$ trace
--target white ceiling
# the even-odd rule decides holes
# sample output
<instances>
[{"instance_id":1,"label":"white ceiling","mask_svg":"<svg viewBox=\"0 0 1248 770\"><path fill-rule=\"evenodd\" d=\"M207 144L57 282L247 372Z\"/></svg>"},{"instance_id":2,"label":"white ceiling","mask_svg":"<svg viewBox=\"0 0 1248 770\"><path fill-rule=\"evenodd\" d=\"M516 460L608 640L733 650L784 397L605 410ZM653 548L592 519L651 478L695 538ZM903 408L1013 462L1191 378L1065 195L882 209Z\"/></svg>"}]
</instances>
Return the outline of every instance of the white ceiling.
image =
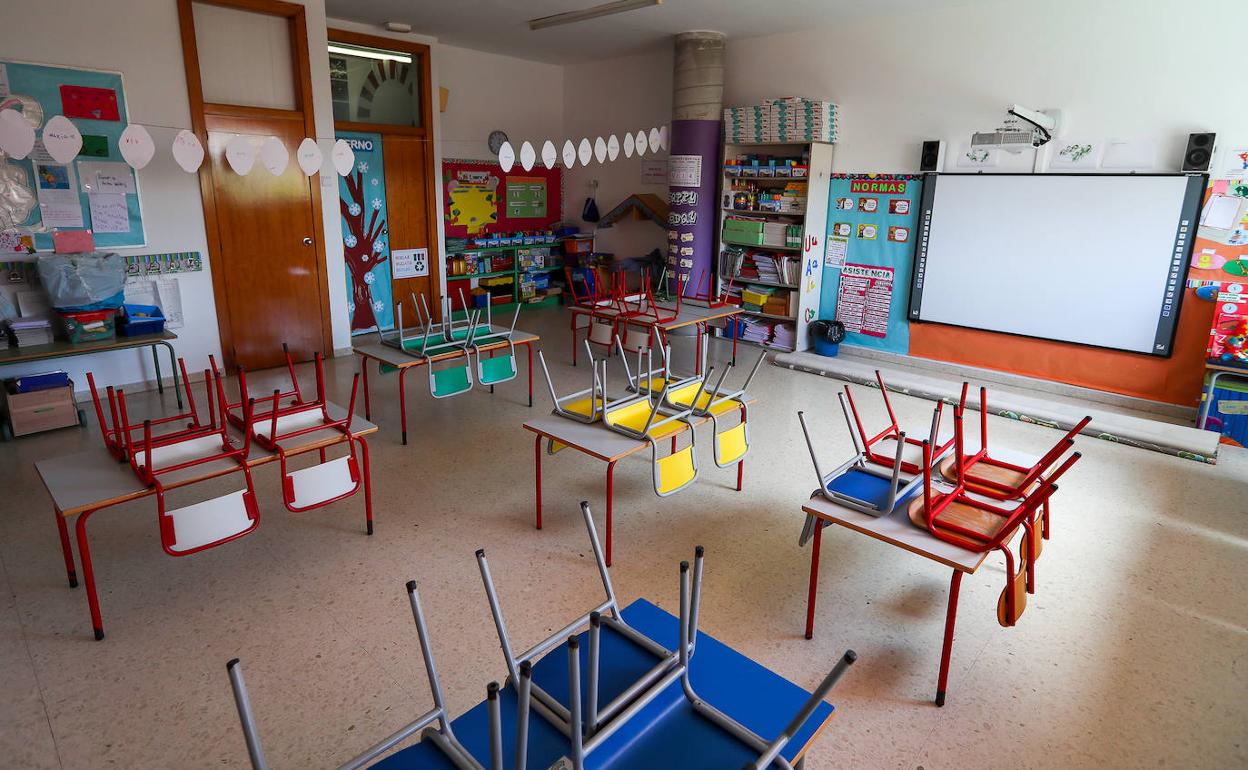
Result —
<instances>
[{"instance_id":1,"label":"white ceiling","mask_svg":"<svg viewBox=\"0 0 1248 770\"><path fill-rule=\"evenodd\" d=\"M388 21L409 23L415 32L436 37L440 42L533 60L564 64L616 57L653 47L680 31L709 30L724 32L731 39L796 31L812 27L829 26L855 18L948 5L967 4L975 0L664 0L662 5L630 11L606 17L538 31L529 31L526 20L598 5L604 0L325 0L329 17L380 25Z\"/></svg>"}]
</instances>

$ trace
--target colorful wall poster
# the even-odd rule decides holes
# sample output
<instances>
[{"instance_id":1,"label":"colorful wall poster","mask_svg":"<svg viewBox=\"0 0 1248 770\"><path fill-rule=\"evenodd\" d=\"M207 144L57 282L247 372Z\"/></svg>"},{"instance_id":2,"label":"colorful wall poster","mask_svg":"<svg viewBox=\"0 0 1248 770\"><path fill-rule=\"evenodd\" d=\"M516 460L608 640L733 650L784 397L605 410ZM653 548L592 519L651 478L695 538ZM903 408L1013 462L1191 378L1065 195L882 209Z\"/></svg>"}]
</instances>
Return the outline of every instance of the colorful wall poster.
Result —
<instances>
[{"instance_id":1,"label":"colorful wall poster","mask_svg":"<svg viewBox=\"0 0 1248 770\"><path fill-rule=\"evenodd\" d=\"M546 230L562 218L561 167L546 169L539 165L526 172L518 165L513 172L504 172L496 161L464 160L445 160L442 165L442 187L446 236L452 238L476 237L491 233Z\"/></svg>"},{"instance_id":2,"label":"colorful wall poster","mask_svg":"<svg viewBox=\"0 0 1248 770\"><path fill-rule=\"evenodd\" d=\"M1206 190L1193 247L1186 285L1190 288L1209 285L1221 285L1241 281L1248 276L1248 178L1211 178Z\"/></svg>"},{"instance_id":3,"label":"colorful wall poster","mask_svg":"<svg viewBox=\"0 0 1248 770\"><path fill-rule=\"evenodd\" d=\"M909 325L906 315L906 291L910 284L915 242L914 236L922 190L922 177L890 175L832 175L828 199L836 203L828 211L829 252L836 253L825 258L819 318L841 320L847 329L846 343L902 354L909 353Z\"/></svg>"},{"instance_id":4,"label":"colorful wall poster","mask_svg":"<svg viewBox=\"0 0 1248 770\"><path fill-rule=\"evenodd\" d=\"M388 222L381 135L372 133L336 132L336 138L345 141L355 154L355 166L351 173L339 178L339 188L349 312L352 334L394 328L394 314L391 279Z\"/></svg>"},{"instance_id":5,"label":"colorful wall poster","mask_svg":"<svg viewBox=\"0 0 1248 770\"><path fill-rule=\"evenodd\" d=\"M67 117L82 137L82 146L76 158L57 168L41 141L37 141L33 152L23 160L0 158L0 224L11 224L20 235L29 235L38 251L52 250L52 229L91 229L92 193L77 183L78 178L89 179L76 165L96 161L119 163L123 161L118 142L129 123L121 73L24 63L0 60L0 109L17 111L40 137L48 120L58 116ZM102 214L105 206L112 212L94 234L95 247L104 249L140 246L146 243L137 184L133 179L125 188L102 191L121 195L127 210L123 218L116 198L95 202L95 212ZM58 186L62 175L76 182L71 189Z\"/></svg>"}]
</instances>

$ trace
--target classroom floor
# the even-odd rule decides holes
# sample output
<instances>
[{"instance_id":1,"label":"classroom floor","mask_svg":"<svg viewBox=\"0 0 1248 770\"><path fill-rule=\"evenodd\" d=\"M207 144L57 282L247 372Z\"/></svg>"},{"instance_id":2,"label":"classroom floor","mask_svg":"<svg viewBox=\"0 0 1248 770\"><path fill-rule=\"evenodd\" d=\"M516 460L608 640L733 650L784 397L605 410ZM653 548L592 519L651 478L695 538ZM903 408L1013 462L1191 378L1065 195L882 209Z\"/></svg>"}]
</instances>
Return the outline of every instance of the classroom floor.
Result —
<instances>
[{"instance_id":1,"label":"classroom floor","mask_svg":"<svg viewBox=\"0 0 1248 770\"><path fill-rule=\"evenodd\" d=\"M0 766L27 768L187 768L248 766L224 662L242 657L265 749L274 770L336 766L430 707L404 582L419 581L440 673L454 715L475 704L505 671L472 553L486 547L515 644L524 648L602 599L576 503L589 499L602 523L605 466L567 451L544 462L545 529L533 529L533 439L519 424L550 409L539 367L534 409L525 408L524 380L435 403L424 389L423 370L409 380L410 446L399 445L396 374L373 377L375 537L365 537L360 497L300 516L284 511L275 465L255 471L263 524L255 534L227 546L177 560L162 553L151 499L103 511L88 526L108 639L93 641L84 590L67 588L50 504L32 462L96 446L96 430L64 430L0 445ZM707 548L701 628L805 687L813 687L846 647L861 657L830 697L839 713L808 755L807 768L1245 767L1248 760L1248 451L1225 449L1216 467L1082 437L1083 456L1055 498L1053 535L1037 568L1038 591L1016 628L1001 629L994 614L1004 568L998 556L963 583L947 706L932 705L950 574L935 564L837 527L825 531L815 639L803 640L809 555L796 543L813 475L794 413L804 408L830 436L828 454L850 452L831 380L765 365L755 383L744 493L734 492L735 471L716 469L703 450L702 475L693 488L663 500L653 495L648 462L633 457L617 466L613 581L623 604L643 595L674 612L678 564L700 543ZM520 325L541 335L560 390L584 388L589 370L568 366L567 322L557 310L525 313ZM1038 454L1058 437L1050 430L993 416L991 440ZM903 424L924 423L931 403L897 395L893 402ZM329 365L334 395L345 402L355 361L342 357ZM874 422L884 417L879 399L864 390L865 410ZM194 495L228 492L236 482L220 479Z\"/></svg>"}]
</instances>

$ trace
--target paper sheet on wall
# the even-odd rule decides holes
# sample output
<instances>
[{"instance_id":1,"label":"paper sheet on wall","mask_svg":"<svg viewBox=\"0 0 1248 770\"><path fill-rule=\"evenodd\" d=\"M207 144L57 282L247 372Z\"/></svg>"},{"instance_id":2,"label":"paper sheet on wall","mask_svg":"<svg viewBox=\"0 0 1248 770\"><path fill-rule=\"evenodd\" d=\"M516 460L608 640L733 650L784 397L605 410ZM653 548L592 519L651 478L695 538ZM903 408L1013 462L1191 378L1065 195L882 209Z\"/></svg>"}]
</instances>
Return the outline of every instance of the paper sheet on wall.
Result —
<instances>
[{"instance_id":1,"label":"paper sheet on wall","mask_svg":"<svg viewBox=\"0 0 1248 770\"><path fill-rule=\"evenodd\" d=\"M131 227L128 203L124 194L105 193L99 194L93 193L88 195L92 229L93 233L128 233Z\"/></svg>"},{"instance_id":2,"label":"paper sheet on wall","mask_svg":"<svg viewBox=\"0 0 1248 770\"><path fill-rule=\"evenodd\" d=\"M87 193L114 193L133 194L137 193L133 170L126 163L101 161L78 161L77 166L81 190Z\"/></svg>"},{"instance_id":3,"label":"paper sheet on wall","mask_svg":"<svg viewBox=\"0 0 1248 770\"><path fill-rule=\"evenodd\" d=\"M171 278L163 278L155 281L160 302L158 303L166 318L166 328L177 329L184 327L184 317L179 282Z\"/></svg>"},{"instance_id":4,"label":"paper sheet on wall","mask_svg":"<svg viewBox=\"0 0 1248 770\"><path fill-rule=\"evenodd\" d=\"M1226 195L1213 194L1210 198L1201 215L1200 224L1205 227L1224 230L1228 230L1235 226L1243 199Z\"/></svg>"},{"instance_id":5,"label":"paper sheet on wall","mask_svg":"<svg viewBox=\"0 0 1248 770\"><path fill-rule=\"evenodd\" d=\"M82 228L84 224L74 170L70 165L35 162L36 185L42 222L47 228Z\"/></svg>"},{"instance_id":6,"label":"paper sheet on wall","mask_svg":"<svg viewBox=\"0 0 1248 770\"><path fill-rule=\"evenodd\" d=\"M847 238L833 236L827 239L825 249L825 257L824 266L831 268L841 267L844 264L848 249L849 242Z\"/></svg>"},{"instance_id":7,"label":"paper sheet on wall","mask_svg":"<svg viewBox=\"0 0 1248 770\"><path fill-rule=\"evenodd\" d=\"M131 304L154 305L160 305L155 282L149 279L127 280L124 287L124 294L125 302Z\"/></svg>"},{"instance_id":8,"label":"paper sheet on wall","mask_svg":"<svg viewBox=\"0 0 1248 770\"><path fill-rule=\"evenodd\" d=\"M392 278L399 279L424 277L429 275L428 248L419 248L417 249L391 249Z\"/></svg>"},{"instance_id":9,"label":"paper sheet on wall","mask_svg":"<svg viewBox=\"0 0 1248 770\"><path fill-rule=\"evenodd\" d=\"M880 338L887 336L889 311L892 297L894 268L849 263L843 266L839 287L836 316L844 325L847 332L864 334Z\"/></svg>"}]
</instances>

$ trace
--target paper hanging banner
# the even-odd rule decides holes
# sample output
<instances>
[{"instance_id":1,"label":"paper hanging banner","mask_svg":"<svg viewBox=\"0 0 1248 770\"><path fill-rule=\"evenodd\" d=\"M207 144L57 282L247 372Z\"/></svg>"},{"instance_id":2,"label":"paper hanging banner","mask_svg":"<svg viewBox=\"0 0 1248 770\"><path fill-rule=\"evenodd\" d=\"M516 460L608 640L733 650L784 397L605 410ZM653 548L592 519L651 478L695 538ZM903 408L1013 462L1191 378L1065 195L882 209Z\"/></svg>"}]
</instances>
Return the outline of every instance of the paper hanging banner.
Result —
<instances>
[{"instance_id":1,"label":"paper hanging banner","mask_svg":"<svg viewBox=\"0 0 1248 770\"><path fill-rule=\"evenodd\" d=\"M634 152L635 146L635 139L633 133L625 133L623 143L624 154L626 158L631 158Z\"/></svg>"},{"instance_id":2,"label":"paper hanging banner","mask_svg":"<svg viewBox=\"0 0 1248 770\"><path fill-rule=\"evenodd\" d=\"M647 151L647 137L644 131L639 130L636 134L634 142L636 151L639 156L644 156Z\"/></svg>"},{"instance_id":3,"label":"paper hanging banner","mask_svg":"<svg viewBox=\"0 0 1248 770\"><path fill-rule=\"evenodd\" d=\"M587 166L592 158L592 147L587 137L582 139L577 148L577 153L579 161L582 166Z\"/></svg>"},{"instance_id":4,"label":"paper hanging banner","mask_svg":"<svg viewBox=\"0 0 1248 770\"><path fill-rule=\"evenodd\" d=\"M658 152L660 148L660 129L656 127L649 130L648 141L650 149L654 152Z\"/></svg>"},{"instance_id":5,"label":"paper hanging banner","mask_svg":"<svg viewBox=\"0 0 1248 770\"><path fill-rule=\"evenodd\" d=\"M554 167L558 160L558 153L552 141L546 140L542 147L541 155L543 164L545 168L550 169Z\"/></svg>"},{"instance_id":6,"label":"paper hanging banner","mask_svg":"<svg viewBox=\"0 0 1248 770\"><path fill-rule=\"evenodd\" d=\"M283 142L271 135L262 144L259 155L262 164L268 172L275 176L279 176L284 173L289 163L289 154Z\"/></svg>"},{"instance_id":7,"label":"paper hanging banner","mask_svg":"<svg viewBox=\"0 0 1248 770\"><path fill-rule=\"evenodd\" d=\"M574 167L576 162L576 149L571 140L569 139L564 142L562 153L562 160L565 168L570 169Z\"/></svg>"},{"instance_id":8,"label":"paper hanging banner","mask_svg":"<svg viewBox=\"0 0 1248 770\"><path fill-rule=\"evenodd\" d=\"M659 128L659 148L666 152L669 148L669 132L668 127L665 125Z\"/></svg>"},{"instance_id":9,"label":"paper hanging banner","mask_svg":"<svg viewBox=\"0 0 1248 770\"><path fill-rule=\"evenodd\" d=\"M201 165L205 156L204 148L197 135L189 130L183 129L175 136L172 146L172 155L180 167L187 173L195 173Z\"/></svg>"},{"instance_id":10,"label":"paper hanging banner","mask_svg":"<svg viewBox=\"0 0 1248 770\"><path fill-rule=\"evenodd\" d=\"M620 143L616 135L612 134L607 141L607 158L611 161L615 161L620 151Z\"/></svg>"},{"instance_id":11,"label":"paper hanging banner","mask_svg":"<svg viewBox=\"0 0 1248 770\"><path fill-rule=\"evenodd\" d=\"M522 168L526 171L531 171L536 161L536 153L530 142L526 141L521 145L520 159Z\"/></svg>"},{"instance_id":12,"label":"paper hanging banner","mask_svg":"<svg viewBox=\"0 0 1248 770\"><path fill-rule=\"evenodd\" d=\"M0 150L14 159L18 160L26 158L34 148L35 138L35 133L34 129L21 113L13 109L0 110Z\"/></svg>"},{"instance_id":13,"label":"paper hanging banner","mask_svg":"<svg viewBox=\"0 0 1248 770\"><path fill-rule=\"evenodd\" d=\"M331 154L331 160L335 169L339 175L344 177L351 173L354 166L355 160L354 152L347 142L339 138L334 144Z\"/></svg>"},{"instance_id":14,"label":"paper hanging banner","mask_svg":"<svg viewBox=\"0 0 1248 770\"><path fill-rule=\"evenodd\" d=\"M305 175L310 176L318 172L324 160L323 154L314 139L305 137L298 148L296 155L298 165Z\"/></svg>"},{"instance_id":15,"label":"paper hanging banner","mask_svg":"<svg viewBox=\"0 0 1248 770\"><path fill-rule=\"evenodd\" d=\"M256 157L256 148L247 136L235 135L227 144L225 153L227 162L234 171L241 176L246 176L252 170Z\"/></svg>"},{"instance_id":16,"label":"paper hanging banner","mask_svg":"<svg viewBox=\"0 0 1248 770\"><path fill-rule=\"evenodd\" d=\"M74 159L82 149L83 139L78 129L69 119L62 115L57 115L48 120L44 127L42 135L44 147L53 160L62 164L68 163Z\"/></svg>"},{"instance_id":17,"label":"paper hanging banner","mask_svg":"<svg viewBox=\"0 0 1248 770\"><path fill-rule=\"evenodd\" d=\"M498 158L500 166L504 172L509 172L514 166L516 158L514 150L509 141L504 141L500 147L498 154Z\"/></svg>"},{"instance_id":18,"label":"paper hanging banner","mask_svg":"<svg viewBox=\"0 0 1248 770\"><path fill-rule=\"evenodd\" d=\"M603 163L606 161L607 153L607 148L606 141L600 136L596 138L594 145L594 156L598 163Z\"/></svg>"},{"instance_id":19,"label":"paper hanging banner","mask_svg":"<svg viewBox=\"0 0 1248 770\"><path fill-rule=\"evenodd\" d=\"M155 144L150 134L144 126L137 124L130 124L120 135L118 143L122 157L133 169L140 170L146 166L152 159L155 153Z\"/></svg>"}]
</instances>

